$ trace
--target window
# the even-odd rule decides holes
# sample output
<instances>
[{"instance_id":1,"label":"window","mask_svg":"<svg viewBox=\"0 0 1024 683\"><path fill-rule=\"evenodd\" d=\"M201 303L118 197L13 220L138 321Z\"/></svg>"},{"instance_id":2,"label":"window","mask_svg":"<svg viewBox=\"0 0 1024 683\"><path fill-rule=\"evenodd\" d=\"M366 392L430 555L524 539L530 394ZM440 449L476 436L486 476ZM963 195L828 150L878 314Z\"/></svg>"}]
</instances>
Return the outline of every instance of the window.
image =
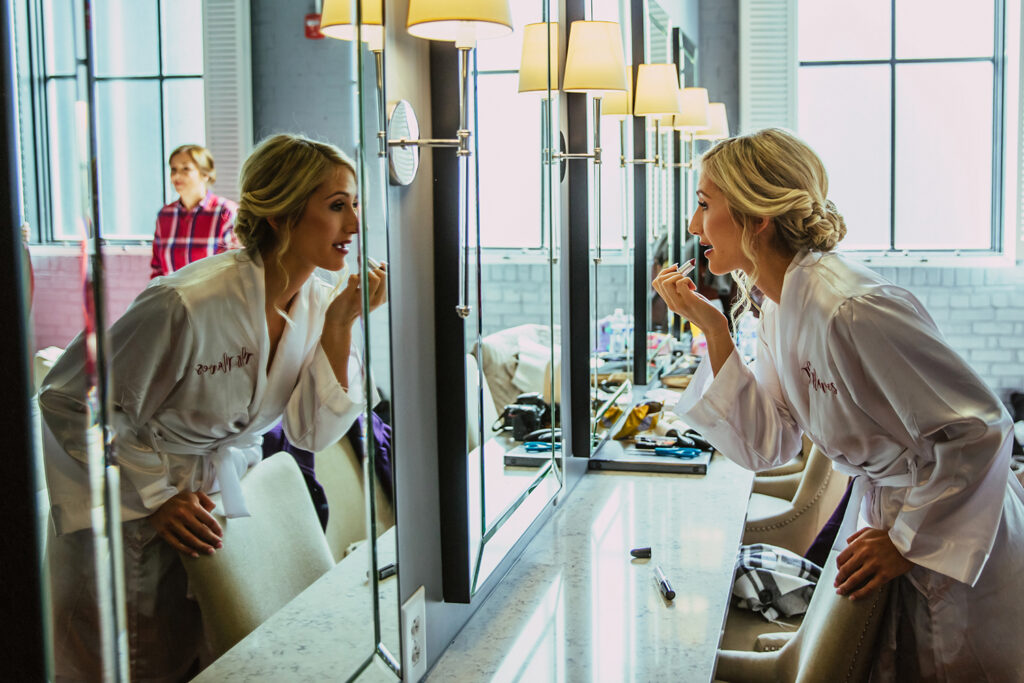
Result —
<instances>
[{"instance_id":1,"label":"window","mask_svg":"<svg viewBox=\"0 0 1024 683\"><path fill-rule=\"evenodd\" d=\"M167 179L167 154L180 143L205 143L202 0L95 0L92 4L95 52L97 155L102 230L106 239L151 239L157 210L177 196ZM78 165L78 144L85 131L79 123L85 84L82 3L71 0L23 0L19 5L19 71L27 76L20 99L26 186L26 211L36 230L35 238L42 242L80 239L83 174Z\"/></svg>"},{"instance_id":2,"label":"window","mask_svg":"<svg viewBox=\"0 0 1024 683\"><path fill-rule=\"evenodd\" d=\"M514 29L511 35L498 39L480 41L477 46L476 77L479 163L480 241L483 248L539 248L545 245L541 227L541 93L518 93L518 74L524 25L540 20L540 3L511 2Z\"/></svg>"},{"instance_id":3,"label":"window","mask_svg":"<svg viewBox=\"0 0 1024 683\"><path fill-rule=\"evenodd\" d=\"M1002 251L1006 212L1004 193L1006 164L1016 162L1014 147L1016 121L1004 122L1005 102L1007 25L1005 0L980 0L970 3L942 0L800 0L797 27L799 69L797 99L799 133L820 153L830 173L830 194L850 229L841 246L846 250L962 252L979 254Z\"/></svg>"}]
</instances>

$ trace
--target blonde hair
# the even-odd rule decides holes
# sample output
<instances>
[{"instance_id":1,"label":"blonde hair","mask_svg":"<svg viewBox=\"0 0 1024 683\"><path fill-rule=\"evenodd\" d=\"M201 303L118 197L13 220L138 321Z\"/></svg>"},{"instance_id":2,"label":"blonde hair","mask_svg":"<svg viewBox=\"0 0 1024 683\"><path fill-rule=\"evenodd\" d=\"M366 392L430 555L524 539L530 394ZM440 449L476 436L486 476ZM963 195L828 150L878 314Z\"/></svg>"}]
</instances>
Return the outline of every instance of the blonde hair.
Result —
<instances>
[{"instance_id":1,"label":"blonde hair","mask_svg":"<svg viewBox=\"0 0 1024 683\"><path fill-rule=\"evenodd\" d=\"M168 164L170 165L174 157L182 153L187 154L191 159L199 172L207 176L206 184L215 184L216 178L216 174L214 160L213 156L209 150L203 146L195 144L186 144L179 146L172 151L168 158Z\"/></svg>"},{"instance_id":2,"label":"blonde hair","mask_svg":"<svg viewBox=\"0 0 1024 683\"><path fill-rule=\"evenodd\" d=\"M358 177L354 162L335 146L293 134L278 134L263 140L244 163L241 172L241 195L235 220L234 232L249 255L259 252L265 261L274 260L280 265L281 256L287 249L291 232L301 218L310 197L336 167L345 167ZM276 230L270 220L278 222Z\"/></svg>"},{"instance_id":3,"label":"blonde hair","mask_svg":"<svg viewBox=\"0 0 1024 683\"><path fill-rule=\"evenodd\" d=\"M700 174L723 193L732 215L741 228L740 250L755 265L752 273L732 272L741 294L731 309L734 319L752 306L751 290L758 277L757 232L750 228L762 217L770 218L774 226L774 247L783 253L793 255L802 250L827 252L833 250L848 232L843 217L828 198L828 175L820 158L807 144L788 131L772 128L722 141L706 152L700 162Z\"/></svg>"}]
</instances>

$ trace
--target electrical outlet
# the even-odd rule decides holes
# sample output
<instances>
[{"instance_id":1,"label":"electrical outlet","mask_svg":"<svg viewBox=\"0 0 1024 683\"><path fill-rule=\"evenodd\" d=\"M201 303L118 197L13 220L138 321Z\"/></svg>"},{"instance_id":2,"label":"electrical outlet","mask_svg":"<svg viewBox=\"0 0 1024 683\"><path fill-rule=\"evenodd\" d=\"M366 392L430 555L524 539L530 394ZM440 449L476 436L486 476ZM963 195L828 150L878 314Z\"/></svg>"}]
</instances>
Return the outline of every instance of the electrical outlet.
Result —
<instances>
[{"instance_id":1,"label":"electrical outlet","mask_svg":"<svg viewBox=\"0 0 1024 683\"><path fill-rule=\"evenodd\" d=\"M403 682L408 683L416 683L425 675L427 668L426 635L425 604L425 586L420 586L402 606L402 624Z\"/></svg>"}]
</instances>

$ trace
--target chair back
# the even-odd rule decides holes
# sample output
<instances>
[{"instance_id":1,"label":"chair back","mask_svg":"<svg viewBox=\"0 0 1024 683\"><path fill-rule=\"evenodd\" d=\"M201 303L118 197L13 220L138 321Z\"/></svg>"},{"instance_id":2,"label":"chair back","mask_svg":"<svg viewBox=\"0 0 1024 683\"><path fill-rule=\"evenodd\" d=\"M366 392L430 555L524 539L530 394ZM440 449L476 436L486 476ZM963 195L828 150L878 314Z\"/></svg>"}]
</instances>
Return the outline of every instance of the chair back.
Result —
<instances>
[{"instance_id":1,"label":"chair back","mask_svg":"<svg viewBox=\"0 0 1024 683\"><path fill-rule=\"evenodd\" d=\"M806 551L843 498L850 477L833 469L831 460L815 445L807 455L807 463L800 477L800 482L792 499L788 501L756 493L751 496L743 540L744 544L765 543L780 546L800 554Z\"/></svg>"},{"instance_id":2,"label":"chair back","mask_svg":"<svg viewBox=\"0 0 1024 683\"><path fill-rule=\"evenodd\" d=\"M329 510L328 523L324 533L334 561L339 563L346 555L351 545L367 538L365 486L363 463L356 454L349 439L346 435L337 442L315 454L315 468L317 479L324 488ZM377 535L394 525L394 510L379 481L375 476L374 481Z\"/></svg>"},{"instance_id":3,"label":"chair back","mask_svg":"<svg viewBox=\"0 0 1024 683\"><path fill-rule=\"evenodd\" d=\"M779 650L771 652L751 652L724 650L719 652L716 680L738 683L778 681L792 681L796 683L841 682L867 681L875 646L887 607L890 589L889 583L866 598L855 601L836 594L833 584L837 571L836 567L837 549L830 554L799 629Z\"/></svg>"},{"instance_id":4,"label":"chair back","mask_svg":"<svg viewBox=\"0 0 1024 683\"><path fill-rule=\"evenodd\" d=\"M214 656L220 656L330 569L334 563L300 470L291 455L281 452L257 464L240 482L251 516L231 519L216 516L223 529L223 547L214 554L197 558L181 556L189 577L190 587L200 606L208 641ZM211 497L219 503L219 494Z\"/></svg>"}]
</instances>

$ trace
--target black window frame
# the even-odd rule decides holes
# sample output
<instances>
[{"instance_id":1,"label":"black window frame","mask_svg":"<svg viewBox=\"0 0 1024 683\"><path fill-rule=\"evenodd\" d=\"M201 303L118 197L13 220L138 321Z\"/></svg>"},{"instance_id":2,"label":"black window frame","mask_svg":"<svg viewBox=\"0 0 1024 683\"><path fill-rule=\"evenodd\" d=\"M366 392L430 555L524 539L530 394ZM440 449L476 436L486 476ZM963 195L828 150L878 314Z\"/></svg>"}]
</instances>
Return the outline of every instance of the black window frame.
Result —
<instances>
[{"instance_id":1,"label":"black window frame","mask_svg":"<svg viewBox=\"0 0 1024 683\"><path fill-rule=\"evenodd\" d=\"M890 107L889 124L890 129L889 228L889 249L850 249L851 254L920 254L927 253L961 255L1006 254L1004 225L1005 171L1005 123L1004 119L1005 99L1006 0L994 0L993 47L992 57L896 58L897 24L897 0L890 0L890 54L888 59L798 60L798 69L841 66L889 66ZM988 248L923 248L909 249L896 247L896 66L911 64L942 64L991 62L993 68L992 135L992 177L990 244Z\"/></svg>"}]
</instances>

